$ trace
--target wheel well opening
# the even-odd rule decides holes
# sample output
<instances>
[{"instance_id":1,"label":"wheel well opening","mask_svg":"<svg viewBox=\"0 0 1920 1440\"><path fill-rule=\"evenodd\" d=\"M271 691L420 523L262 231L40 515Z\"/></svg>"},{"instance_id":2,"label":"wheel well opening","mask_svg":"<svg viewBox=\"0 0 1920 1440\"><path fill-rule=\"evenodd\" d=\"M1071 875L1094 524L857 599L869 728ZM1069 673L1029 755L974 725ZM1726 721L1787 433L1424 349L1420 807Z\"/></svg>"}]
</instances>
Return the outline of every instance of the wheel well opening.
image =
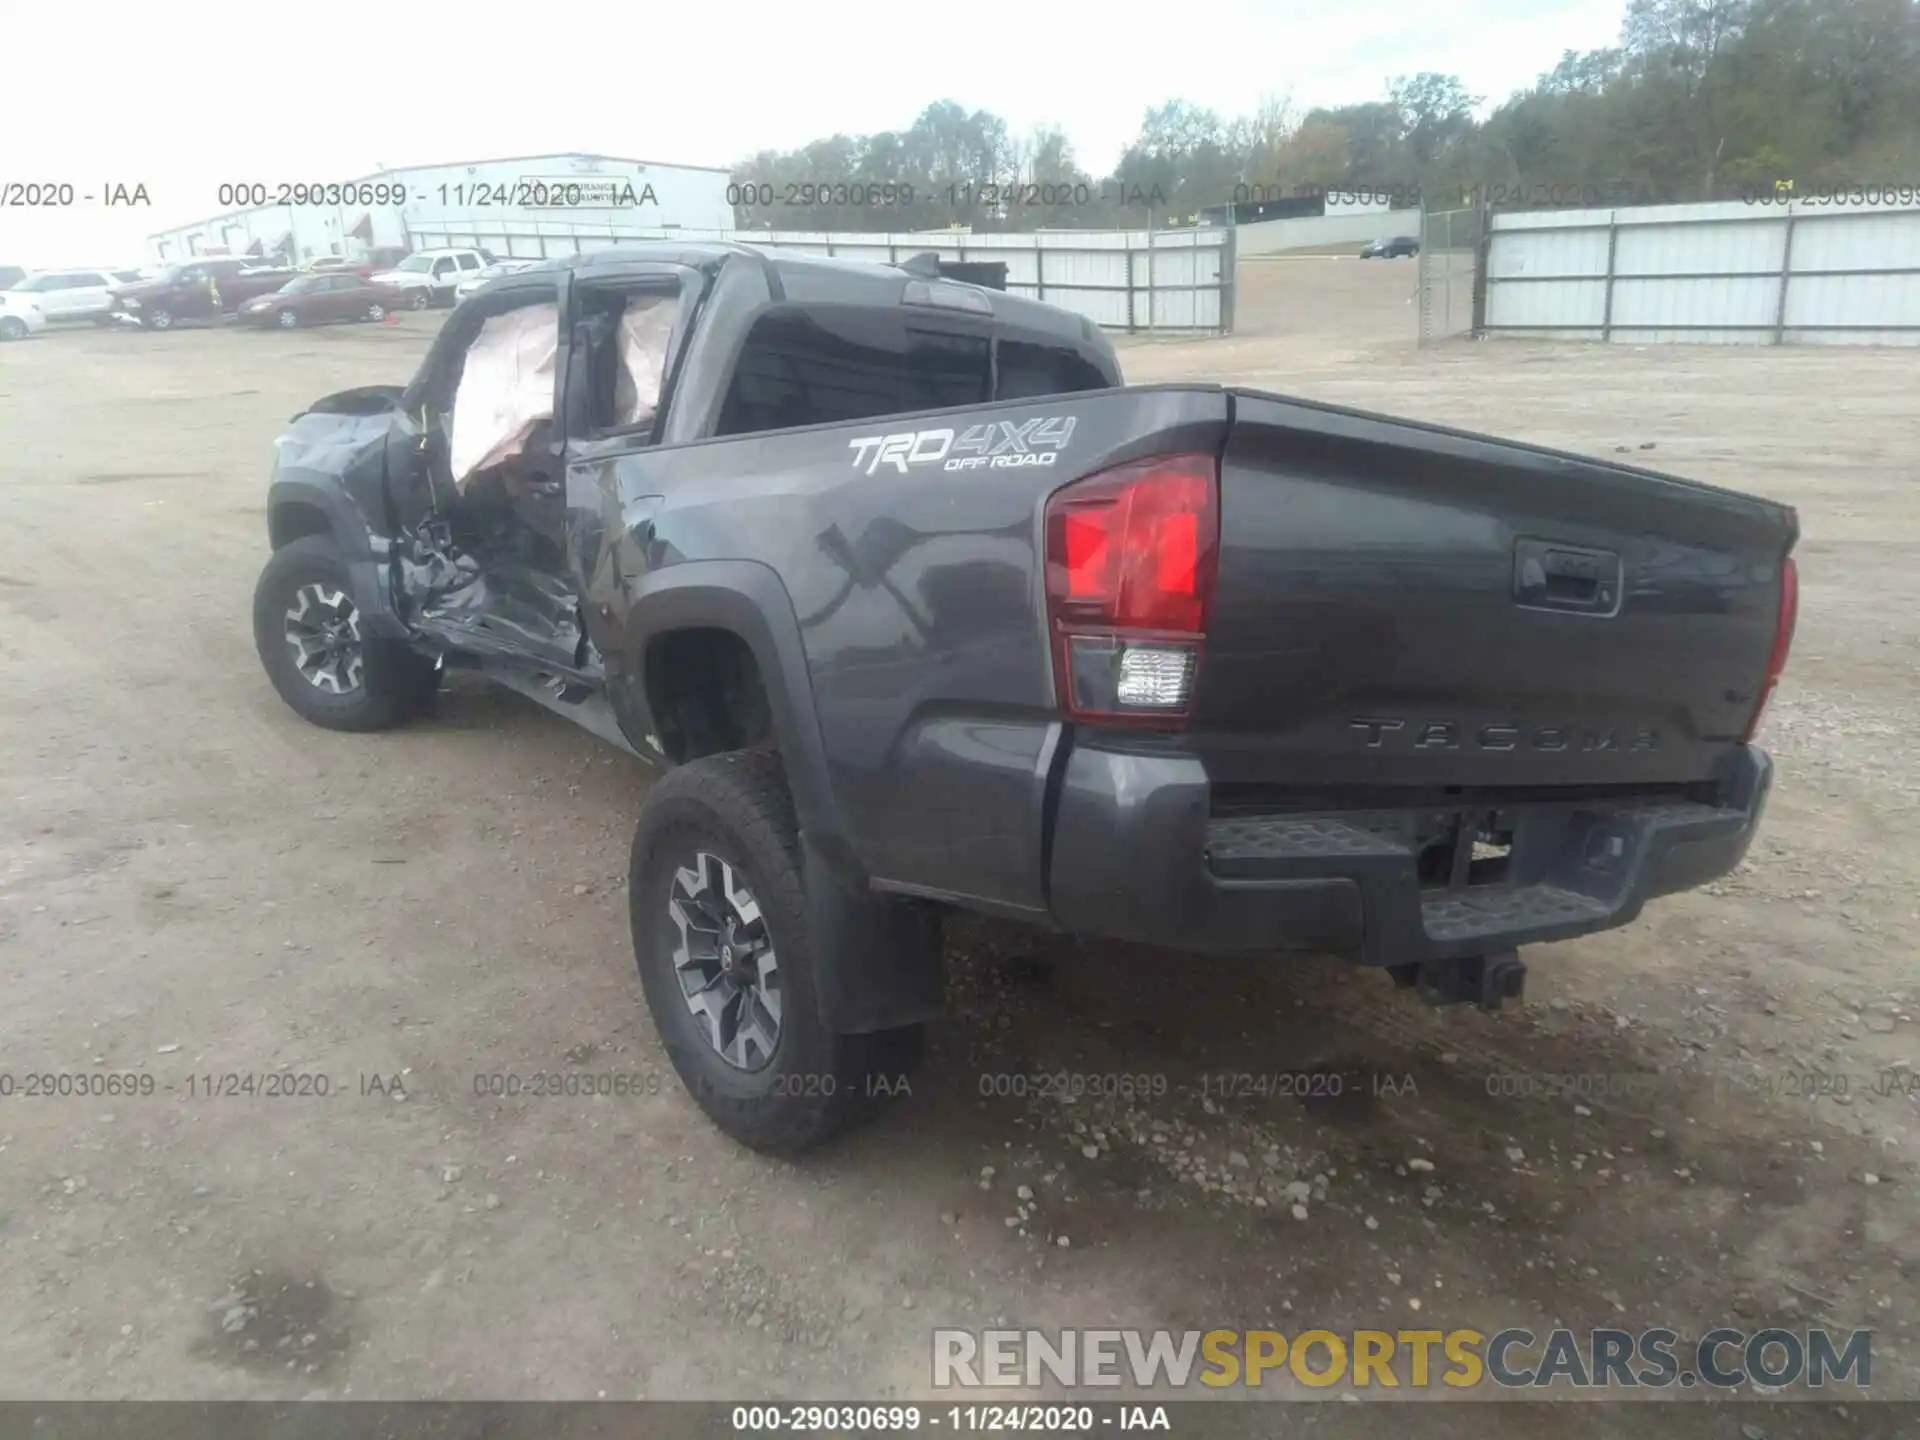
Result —
<instances>
[{"instance_id":1,"label":"wheel well opening","mask_svg":"<svg viewBox=\"0 0 1920 1440\"><path fill-rule=\"evenodd\" d=\"M773 739L771 707L756 658L747 643L735 632L719 628L699 627L673 631L655 638L649 646L646 664L647 697L663 751L675 763L767 743Z\"/></svg>"},{"instance_id":2,"label":"wheel well opening","mask_svg":"<svg viewBox=\"0 0 1920 1440\"><path fill-rule=\"evenodd\" d=\"M324 513L316 506L301 502L290 502L275 507L270 518L270 542L273 549L277 550L293 542L310 536L330 534L330 527Z\"/></svg>"}]
</instances>

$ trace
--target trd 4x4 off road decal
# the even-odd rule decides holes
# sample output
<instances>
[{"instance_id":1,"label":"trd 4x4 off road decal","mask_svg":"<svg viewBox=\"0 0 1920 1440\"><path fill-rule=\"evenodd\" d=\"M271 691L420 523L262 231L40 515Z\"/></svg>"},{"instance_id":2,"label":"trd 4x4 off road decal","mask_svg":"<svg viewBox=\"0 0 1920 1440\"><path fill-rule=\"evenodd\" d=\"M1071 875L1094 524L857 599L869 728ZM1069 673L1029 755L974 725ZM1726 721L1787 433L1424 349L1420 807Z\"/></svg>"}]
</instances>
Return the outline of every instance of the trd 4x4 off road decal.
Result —
<instances>
[{"instance_id":1,"label":"trd 4x4 off road decal","mask_svg":"<svg viewBox=\"0 0 1920 1440\"><path fill-rule=\"evenodd\" d=\"M1074 433L1075 416L1044 416L1018 422L998 421L970 426L959 432L944 428L854 438L847 443L856 452L852 463L859 472L870 475L885 466L905 475L911 467L938 465L943 471L1054 465Z\"/></svg>"}]
</instances>

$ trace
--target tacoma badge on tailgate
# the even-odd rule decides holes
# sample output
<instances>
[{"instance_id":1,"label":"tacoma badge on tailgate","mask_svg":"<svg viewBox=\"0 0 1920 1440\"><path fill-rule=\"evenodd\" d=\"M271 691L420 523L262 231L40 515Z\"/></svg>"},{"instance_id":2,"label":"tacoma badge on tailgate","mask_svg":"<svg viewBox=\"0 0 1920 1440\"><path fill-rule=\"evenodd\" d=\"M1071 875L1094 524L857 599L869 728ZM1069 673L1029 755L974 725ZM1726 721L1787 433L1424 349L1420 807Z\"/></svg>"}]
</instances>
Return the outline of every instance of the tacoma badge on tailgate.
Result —
<instances>
[{"instance_id":1,"label":"tacoma badge on tailgate","mask_svg":"<svg viewBox=\"0 0 1920 1440\"><path fill-rule=\"evenodd\" d=\"M1578 750L1583 752L1652 751L1659 747L1659 732L1650 728L1632 730L1537 726L1525 730L1512 724L1487 724L1472 730L1455 722L1432 721L1421 724L1404 738L1408 749L1458 749L1464 746L1481 751L1498 752L1525 750L1544 752ZM1350 730L1363 737L1366 748L1383 748L1388 735L1408 729L1408 722L1399 718L1355 718L1349 721Z\"/></svg>"}]
</instances>

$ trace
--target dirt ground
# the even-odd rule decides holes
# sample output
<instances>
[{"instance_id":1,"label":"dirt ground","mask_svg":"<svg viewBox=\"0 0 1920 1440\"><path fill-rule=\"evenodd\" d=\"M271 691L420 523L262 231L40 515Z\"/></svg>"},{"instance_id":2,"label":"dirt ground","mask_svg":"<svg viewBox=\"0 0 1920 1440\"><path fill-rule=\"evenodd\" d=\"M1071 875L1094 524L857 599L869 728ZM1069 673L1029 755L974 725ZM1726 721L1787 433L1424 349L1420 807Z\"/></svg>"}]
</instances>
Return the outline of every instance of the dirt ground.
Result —
<instances>
[{"instance_id":1,"label":"dirt ground","mask_svg":"<svg viewBox=\"0 0 1920 1440\"><path fill-rule=\"evenodd\" d=\"M1920 688L1920 489L1916 351L1583 347L1496 342L1415 348L1414 265L1302 259L1247 263L1233 339L1124 346L1130 379L1216 378L1520 436L1752 490L1801 508L1802 617L1793 660L1765 733L1781 772L1763 835L1740 872L1611 934L1533 950L1527 1003L1500 1015L1428 1010L1380 976L1323 964L1232 963L955 923L950 1004L911 1096L878 1125L799 1165L737 1149L706 1123L667 1068L633 975L622 889L628 839L648 781L638 765L513 696L456 682L429 723L364 738L304 726L261 675L248 630L272 437L318 393L408 376L440 317L294 333L51 333L0 352L0 1069L17 1083L0 1120L0 1398L929 1397L932 1326L1396 1327L1873 1327L1877 1393L1920 1398L1920 1105L1904 1084L1919 1053L1920 763L1911 747ZM1757 1412L1682 1402L1648 1419L1600 1406L1425 1408L1422 1431L1469 1436L1897 1434L1894 1407L1820 1402ZM1059 1072L1164 1076L1166 1092L1137 1102L987 1097L983 1074ZM474 1077L543 1072L637 1076L628 1098L482 1098ZM1347 1076L1337 1100L1204 1094L1202 1076L1308 1070ZM1390 1406L1291 1407L1257 1433L1402 1434ZM153 1076L150 1095L25 1098L32 1073ZM206 1076L325 1075L332 1094L204 1096Z\"/></svg>"}]
</instances>

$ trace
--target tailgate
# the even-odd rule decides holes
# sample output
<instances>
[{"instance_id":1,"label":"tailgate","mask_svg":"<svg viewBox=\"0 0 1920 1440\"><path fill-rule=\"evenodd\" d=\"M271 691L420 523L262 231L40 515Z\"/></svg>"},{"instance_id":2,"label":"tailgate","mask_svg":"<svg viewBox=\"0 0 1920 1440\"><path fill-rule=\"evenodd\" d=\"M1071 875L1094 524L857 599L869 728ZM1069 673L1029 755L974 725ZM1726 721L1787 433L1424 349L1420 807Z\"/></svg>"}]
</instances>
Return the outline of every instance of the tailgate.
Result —
<instances>
[{"instance_id":1,"label":"tailgate","mask_svg":"<svg viewBox=\"0 0 1920 1440\"><path fill-rule=\"evenodd\" d=\"M1221 465L1221 552L1193 723L1215 778L1301 787L1560 787L1687 783L1719 773L1748 726L1775 635L1782 563L1798 535L1792 509L1701 484L1524 445L1250 392L1234 392L1232 428Z\"/></svg>"}]
</instances>

